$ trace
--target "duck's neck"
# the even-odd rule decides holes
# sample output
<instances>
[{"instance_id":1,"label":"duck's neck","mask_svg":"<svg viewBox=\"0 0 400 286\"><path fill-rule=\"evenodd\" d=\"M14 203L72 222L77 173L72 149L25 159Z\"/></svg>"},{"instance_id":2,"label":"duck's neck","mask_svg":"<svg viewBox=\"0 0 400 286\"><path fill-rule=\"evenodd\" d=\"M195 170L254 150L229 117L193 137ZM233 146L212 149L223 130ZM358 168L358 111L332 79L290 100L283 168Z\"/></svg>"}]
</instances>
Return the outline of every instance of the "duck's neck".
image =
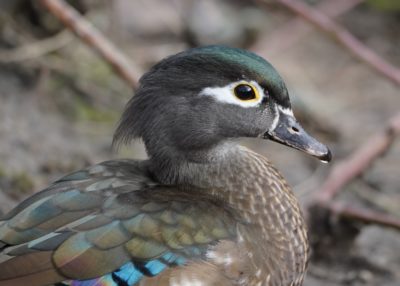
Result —
<instances>
[{"instance_id":1,"label":"duck's neck","mask_svg":"<svg viewBox=\"0 0 400 286\"><path fill-rule=\"evenodd\" d=\"M190 160L166 160L162 165L156 164L152 166L159 166L153 172L162 183L185 186L192 186L228 203L229 207L235 211L243 223L239 225L239 237L253 255L250 260L254 270L255 279L264 279L264 285L301 285L307 262L308 254L308 246L305 225L298 203L291 190L283 178L266 158L234 143L225 143L204 154L191 153Z\"/></svg>"},{"instance_id":2,"label":"duck's neck","mask_svg":"<svg viewBox=\"0 0 400 286\"><path fill-rule=\"evenodd\" d=\"M233 142L224 142L206 150L194 150L179 153L175 152L165 152L150 157L150 168L157 180L166 185L175 185L193 187L202 189L217 188L221 188L225 187L226 179L226 174L223 169L231 166L237 159L237 155L244 148Z\"/></svg>"}]
</instances>

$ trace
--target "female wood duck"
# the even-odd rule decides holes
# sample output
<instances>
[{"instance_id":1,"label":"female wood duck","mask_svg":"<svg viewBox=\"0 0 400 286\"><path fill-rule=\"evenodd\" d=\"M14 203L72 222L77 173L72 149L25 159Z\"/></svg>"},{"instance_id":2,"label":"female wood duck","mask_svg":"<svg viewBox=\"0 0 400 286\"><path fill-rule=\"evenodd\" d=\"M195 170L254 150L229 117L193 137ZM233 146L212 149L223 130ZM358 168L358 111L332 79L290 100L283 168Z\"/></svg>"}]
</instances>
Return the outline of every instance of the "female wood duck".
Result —
<instances>
[{"instance_id":1,"label":"female wood duck","mask_svg":"<svg viewBox=\"0 0 400 286\"><path fill-rule=\"evenodd\" d=\"M308 248L306 228L298 203L287 183L266 158L239 145L234 140L240 137L255 137L273 140L308 153L324 161L332 159L329 150L306 133L293 116L287 90L282 79L270 64L253 53L228 47L213 46L193 49L164 59L142 77L136 94L129 102L114 136L114 144L127 143L137 137L144 141L149 157L148 161L118 160L105 162L71 174L55 182L51 186L27 199L0 220L0 286L39 285L109 286L148 285L192 286L213 285L302 285L308 257Z\"/></svg>"}]
</instances>

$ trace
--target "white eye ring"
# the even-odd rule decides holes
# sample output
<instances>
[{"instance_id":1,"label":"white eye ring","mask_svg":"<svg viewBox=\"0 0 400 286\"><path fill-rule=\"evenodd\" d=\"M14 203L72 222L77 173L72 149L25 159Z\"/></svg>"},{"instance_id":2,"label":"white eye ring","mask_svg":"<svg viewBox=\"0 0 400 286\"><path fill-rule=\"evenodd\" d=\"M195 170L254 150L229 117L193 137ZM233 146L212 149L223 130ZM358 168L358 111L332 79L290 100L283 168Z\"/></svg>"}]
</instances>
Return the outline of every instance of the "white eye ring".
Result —
<instances>
[{"instance_id":1,"label":"white eye ring","mask_svg":"<svg viewBox=\"0 0 400 286\"><path fill-rule=\"evenodd\" d=\"M242 80L240 81L234 82L222 87L207 87L203 89L200 93L200 95L213 97L216 101L224 103L232 104L240 106L245 108L254 107L258 106L262 101L262 100L265 95L264 90L257 82L253 81L246 81ZM235 88L240 85L248 85L253 89L256 96L254 99L245 100L239 99L235 93Z\"/></svg>"}]
</instances>

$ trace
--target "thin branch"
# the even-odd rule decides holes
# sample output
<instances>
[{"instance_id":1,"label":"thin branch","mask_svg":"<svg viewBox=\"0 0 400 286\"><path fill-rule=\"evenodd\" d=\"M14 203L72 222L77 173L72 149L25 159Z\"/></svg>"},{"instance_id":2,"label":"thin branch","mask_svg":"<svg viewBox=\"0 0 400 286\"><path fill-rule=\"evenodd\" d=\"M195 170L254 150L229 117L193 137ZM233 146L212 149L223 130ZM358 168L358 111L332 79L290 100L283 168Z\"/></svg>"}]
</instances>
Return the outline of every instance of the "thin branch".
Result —
<instances>
[{"instance_id":1,"label":"thin branch","mask_svg":"<svg viewBox=\"0 0 400 286\"><path fill-rule=\"evenodd\" d=\"M388 150L394 140L400 133L400 112L390 119L385 129L368 139L365 144L361 147L347 159L336 165L333 169L323 185L320 192L317 195L317 200L321 203L327 203L333 199L344 186L356 177L362 174L374 161Z\"/></svg>"},{"instance_id":2,"label":"thin branch","mask_svg":"<svg viewBox=\"0 0 400 286\"><path fill-rule=\"evenodd\" d=\"M320 191L316 195L315 201L308 207L315 206L327 209L332 213L340 216L371 223L375 223L400 229L400 219L384 213L354 206L347 205L342 202L337 202L333 201L334 197L342 190L344 186L364 172L372 163L389 149L395 139L400 133L400 112L390 119L384 130L371 137L370 139L347 159L336 165L328 176Z\"/></svg>"},{"instance_id":3,"label":"thin branch","mask_svg":"<svg viewBox=\"0 0 400 286\"><path fill-rule=\"evenodd\" d=\"M383 213L363 208L352 206L348 206L343 203L339 202L333 202L326 206L332 213L340 216L362 221L369 223L374 223L395 228L400 229L400 219Z\"/></svg>"},{"instance_id":4,"label":"thin branch","mask_svg":"<svg viewBox=\"0 0 400 286\"><path fill-rule=\"evenodd\" d=\"M330 34L336 38L336 40L352 52L357 57L368 64L379 72L398 85L400 85L400 69L387 62L373 51L366 46L345 29L336 23L324 14L317 10L300 1L292 0L277 0L277 1L319 28L323 31Z\"/></svg>"},{"instance_id":5,"label":"thin branch","mask_svg":"<svg viewBox=\"0 0 400 286\"><path fill-rule=\"evenodd\" d=\"M298 16L283 25L277 29L272 34L270 33L260 38L251 49L262 56L269 58L273 54L291 47L305 35L313 29L313 26L309 25L302 17ZM323 1L315 7L321 12L331 18L335 18L347 12L365 0L336 0L334 1ZM257 0L261 5L264 4L264 0Z\"/></svg>"},{"instance_id":6,"label":"thin branch","mask_svg":"<svg viewBox=\"0 0 400 286\"><path fill-rule=\"evenodd\" d=\"M363 180L360 180L359 185L360 183L360 188L356 187L354 190L355 194L362 200L375 207L389 214L396 216L400 218L400 207L399 209L400 201L400 196L386 194L382 196L382 193L377 190L373 188Z\"/></svg>"},{"instance_id":7,"label":"thin branch","mask_svg":"<svg viewBox=\"0 0 400 286\"><path fill-rule=\"evenodd\" d=\"M10 50L0 50L0 62L5 63L21 62L33 59L38 58L45 55L60 49L72 41L72 36L68 31L64 31L50 38L27 44L17 48Z\"/></svg>"},{"instance_id":8,"label":"thin branch","mask_svg":"<svg viewBox=\"0 0 400 286\"><path fill-rule=\"evenodd\" d=\"M40 0L41 4L44 6L57 18L80 38L99 53L116 71L116 72L134 88L137 86L139 75L138 70L122 52L96 29L91 23L86 20L73 8L62 0Z\"/></svg>"}]
</instances>

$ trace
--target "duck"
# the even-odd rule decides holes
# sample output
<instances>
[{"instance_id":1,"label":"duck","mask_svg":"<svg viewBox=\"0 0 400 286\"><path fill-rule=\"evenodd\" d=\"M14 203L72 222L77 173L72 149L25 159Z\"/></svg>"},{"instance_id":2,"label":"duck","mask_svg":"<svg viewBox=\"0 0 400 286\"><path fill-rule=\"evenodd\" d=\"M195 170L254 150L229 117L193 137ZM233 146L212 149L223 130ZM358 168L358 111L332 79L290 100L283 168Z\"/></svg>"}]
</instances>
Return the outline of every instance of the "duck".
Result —
<instances>
[{"instance_id":1,"label":"duck","mask_svg":"<svg viewBox=\"0 0 400 286\"><path fill-rule=\"evenodd\" d=\"M135 94L128 103L117 126L113 139L113 146L128 144L137 139L143 141L148 155L147 160L121 159L103 162L69 174L28 198L8 213L0 217L0 286L45 285L98 286L167 286L205 285L231 286L235 285L296 286L303 284L309 255L306 224L297 199L285 179L267 158L241 145L239 138L255 138L259 140L271 140L307 153L324 162L330 161L332 156L328 147L309 135L295 118L285 83L273 66L263 58L249 51L223 46L207 46L187 50L161 60L142 76Z\"/></svg>"}]
</instances>

